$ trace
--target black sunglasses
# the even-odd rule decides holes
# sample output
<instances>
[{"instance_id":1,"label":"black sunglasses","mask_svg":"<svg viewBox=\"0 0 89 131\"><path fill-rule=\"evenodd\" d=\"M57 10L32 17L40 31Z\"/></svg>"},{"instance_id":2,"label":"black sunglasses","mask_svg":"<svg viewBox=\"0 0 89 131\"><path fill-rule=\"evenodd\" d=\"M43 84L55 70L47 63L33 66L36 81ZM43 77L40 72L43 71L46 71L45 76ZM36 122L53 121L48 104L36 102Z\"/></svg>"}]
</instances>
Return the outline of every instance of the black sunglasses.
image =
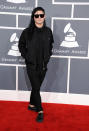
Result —
<instances>
[{"instance_id":1,"label":"black sunglasses","mask_svg":"<svg viewBox=\"0 0 89 131\"><path fill-rule=\"evenodd\" d=\"M35 18L39 18L40 15L40 18L44 18L44 14L35 14L34 16Z\"/></svg>"}]
</instances>

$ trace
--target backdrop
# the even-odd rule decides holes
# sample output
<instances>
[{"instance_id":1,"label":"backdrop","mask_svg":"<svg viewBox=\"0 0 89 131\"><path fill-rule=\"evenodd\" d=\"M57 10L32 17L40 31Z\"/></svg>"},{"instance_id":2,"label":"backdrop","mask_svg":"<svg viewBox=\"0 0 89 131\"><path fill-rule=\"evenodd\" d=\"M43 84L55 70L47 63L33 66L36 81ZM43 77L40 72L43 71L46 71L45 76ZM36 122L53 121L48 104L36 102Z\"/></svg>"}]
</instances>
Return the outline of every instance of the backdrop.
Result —
<instances>
[{"instance_id":1,"label":"backdrop","mask_svg":"<svg viewBox=\"0 0 89 131\"><path fill-rule=\"evenodd\" d=\"M31 88L31 85L27 75L24 60L19 52L18 48L18 44L19 38L23 29L27 27L30 21L31 11L32 13L33 8L37 6L41 6L45 9L46 13L46 21L47 25L52 29L54 38L53 49L53 54L48 64L48 70L45 78L41 88L41 92L43 101L44 102L67 103L88 105L89 93L89 47L88 49L89 43L89 0L33 0L0 0L0 100L12 100L29 101L29 97Z\"/></svg>"}]
</instances>

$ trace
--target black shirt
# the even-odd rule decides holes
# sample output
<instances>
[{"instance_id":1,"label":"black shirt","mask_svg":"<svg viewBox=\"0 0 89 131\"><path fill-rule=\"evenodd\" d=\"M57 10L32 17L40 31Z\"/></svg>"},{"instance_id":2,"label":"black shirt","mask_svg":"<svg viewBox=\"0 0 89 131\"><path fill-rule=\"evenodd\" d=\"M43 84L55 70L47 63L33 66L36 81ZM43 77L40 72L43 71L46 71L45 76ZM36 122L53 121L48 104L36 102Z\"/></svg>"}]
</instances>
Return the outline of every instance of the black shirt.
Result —
<instances>
[{"instance_id":1,"label":"black shirt","mask_svg":"<svg viewBox=\"0 0 89 131\"><path fill-rule=\"evenodd\" d=\"M30 30L30 28L25 28L21 34L19 41L19 45L18 45L20 53L21 51L21 55L24 59L25 58L26 65L29 65L31 69L35 69L37 68L42 69L44 65L45 68L46 67L51 55L52 55L52 50L53 46L52 43L54 42L52 32L50 28L46 26L44 26L41 28L39 28L35 26L35 28L34 28L32 33Z\"/></svg>"},{"instance_id":2,"label":"black shirt","mask_svg":"<svg viewBox=\"0 0 89 131\"><path fill-rule=\"evenodd\" d=\"M35 47L34 49L35 51L35 58L37 66L37 69L42 69L43 67L44 62L43 64L44 61L44 43L45 45L44 40L44 32L43 34L44 30L44 26L40 28L35 26L33 37L34 40L33 41L35 43L33 43ZM34 38L35 38L36 39L34 39Z\"/></svg>"}]
</instances>

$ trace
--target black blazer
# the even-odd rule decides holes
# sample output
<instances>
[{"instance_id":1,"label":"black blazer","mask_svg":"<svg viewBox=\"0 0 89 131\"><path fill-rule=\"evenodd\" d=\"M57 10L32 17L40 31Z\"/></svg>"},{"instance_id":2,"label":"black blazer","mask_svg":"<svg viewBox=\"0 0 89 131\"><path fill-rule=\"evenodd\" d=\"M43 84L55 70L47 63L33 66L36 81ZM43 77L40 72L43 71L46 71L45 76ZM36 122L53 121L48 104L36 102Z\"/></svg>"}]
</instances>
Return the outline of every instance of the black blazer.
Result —
<instances>
[{"instance_id":1,"label":"black blazer","mask_svg":"<svg viewBox=\"0 0 89 131\"><path fill-rule=\"evenodd\" d=\"M34 53L35 55L34 50L35 47L33 45L32 40L28 39L30 38L30 29L29 28L25 28L22 32L19 40L19 45L18 46L20 53L21 51L21 55L24 59L25 57L25 63L27 64L34 65L34 69L36 66L36 61L33 60L35 60L34 57L35 57ZM43 30L43 35L44 39L43 37L44 41L43 40L44 44L44 49L45 47L44 56L44 65L46 66L49 61L50 57L52 54L52 52L53 44L52 44L54 41L51 29L48 27L44 27ZM32 39L36 39L34 38L32 37Z\"/></svg>"}]
</instances>

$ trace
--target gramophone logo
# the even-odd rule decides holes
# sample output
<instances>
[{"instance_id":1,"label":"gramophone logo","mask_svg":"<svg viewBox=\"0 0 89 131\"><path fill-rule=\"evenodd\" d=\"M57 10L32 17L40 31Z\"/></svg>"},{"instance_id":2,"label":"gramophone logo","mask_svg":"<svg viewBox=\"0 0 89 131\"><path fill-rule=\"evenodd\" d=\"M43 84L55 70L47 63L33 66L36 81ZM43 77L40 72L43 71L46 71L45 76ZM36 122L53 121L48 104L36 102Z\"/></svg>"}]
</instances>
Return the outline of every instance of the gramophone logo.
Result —
<instances>
[{"instance_id":1,"label":"gramophone logo","mask_svg":"<svg viewBox=\"0 0 89 131\"><path fill-rule=\"evenodd\" d=\"M76 40L76 33L72 28L70 23L69 23L65 26L64 31L65 35L66 33L64 41L63 40L60 46L65 47L71 48L75 47L79 47L78 42Z\"/></svg>"},{"instance_id":2,"label":"gramophone logo","mask_svg":"<svg viewBox=\"0 0 89 131\"><path fill-rule=\"evenodd\" d=\"M20 3L26 3L26 0L6 0L7 2L19 4Z\"/></svg>"},{"instance_id":3,"label":"gramophone logo","mask_svg":"<svg viewBox=\"0 0 89 131\"><path fill-rule=\"evenodd\" d=\"M11 44L12 42L16 42L12 44L14 45L12 45L10 50L8 51L8 55L15 56L21 56L21 52L20 54L18 47L18 42L19 40L17 36L16 37L16 33L13 33L11 36L10 40Z\"/></svg>"}]
</instances>

